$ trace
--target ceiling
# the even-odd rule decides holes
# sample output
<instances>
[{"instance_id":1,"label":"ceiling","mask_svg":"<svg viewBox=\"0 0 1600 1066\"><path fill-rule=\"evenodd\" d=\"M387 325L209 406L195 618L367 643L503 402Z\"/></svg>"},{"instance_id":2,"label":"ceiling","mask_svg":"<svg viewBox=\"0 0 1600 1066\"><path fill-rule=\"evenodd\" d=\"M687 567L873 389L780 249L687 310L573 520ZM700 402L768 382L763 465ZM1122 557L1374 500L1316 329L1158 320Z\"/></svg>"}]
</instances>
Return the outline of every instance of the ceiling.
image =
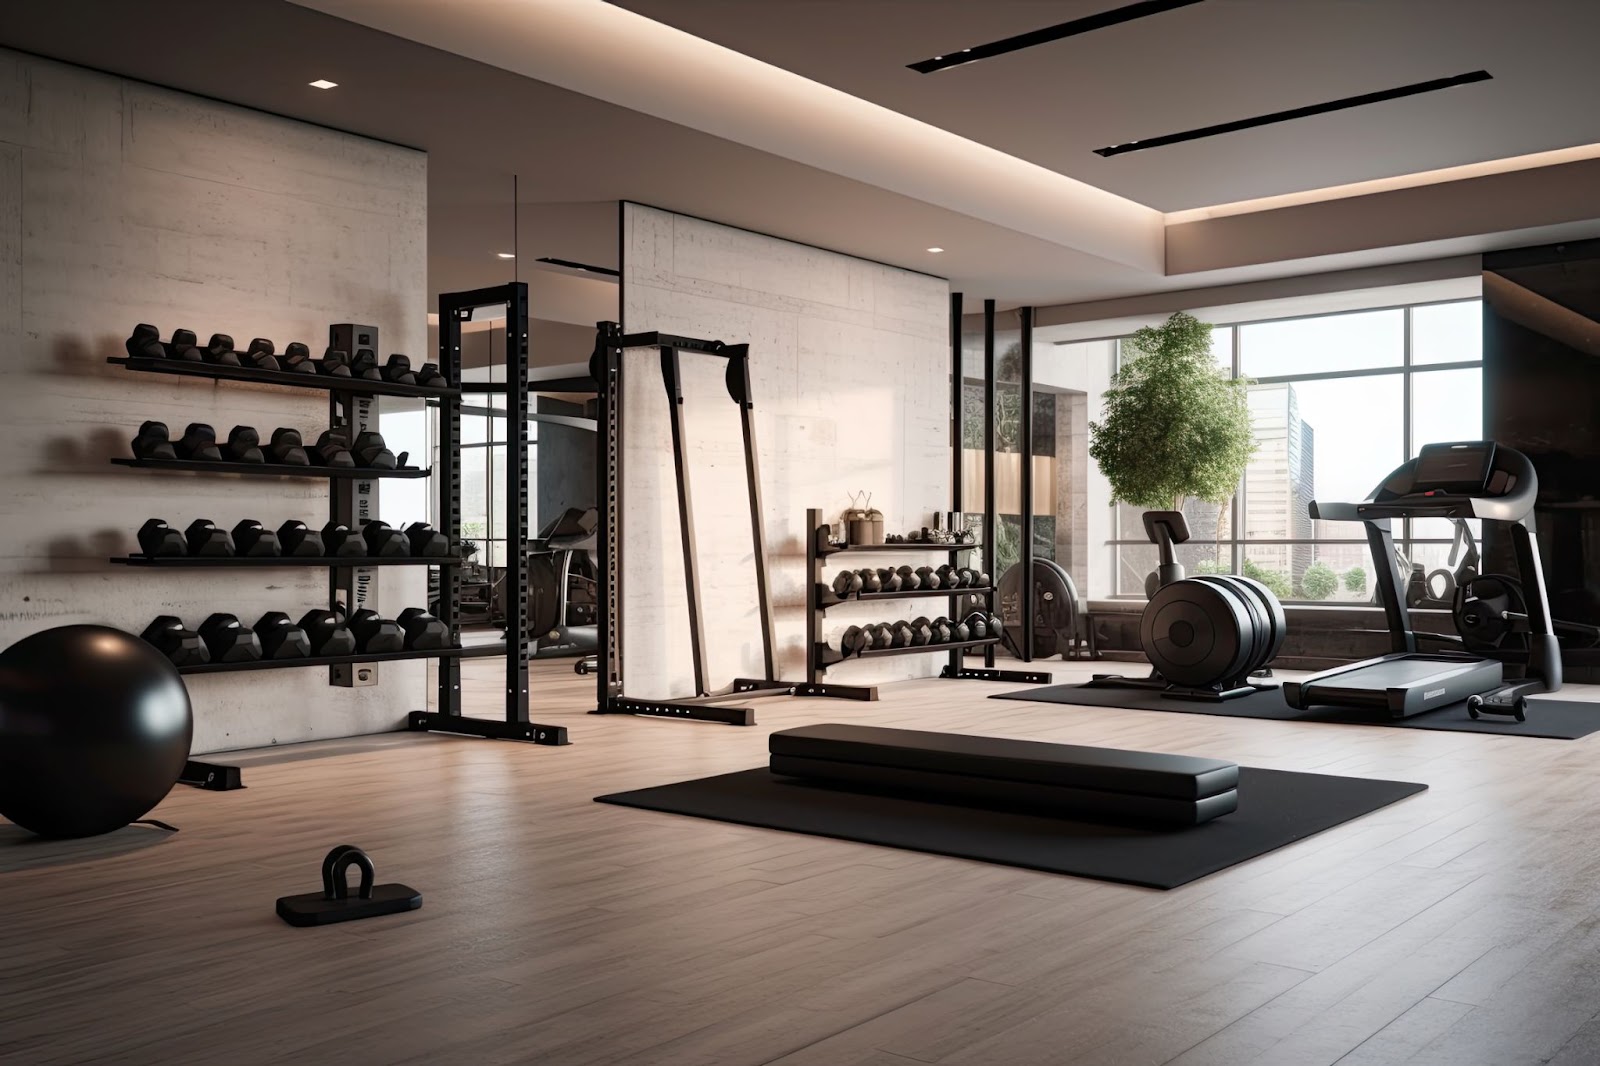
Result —
<instances>
[{"instance_id":1,"label":"ceiling","mask_svg":"<svg viewBox=\"0 0 1600 1066\"><path fill-rule=\"evenodd\" d=\"M1399 248L1319 263L1279 262L1170 278L1160 268L1162 209L1218 203L1600 140L1600 117L1587 109L1600 87L1580 45L1600 38L1600 4L1523 0L1218 0L928 77L904 69L904 63L1115 5L1111 0L627 0L617 7L567 0L306 0L378 24L409 11L422 21L406 37L279 0L180 0L5 0L0 44L428 151L430 287L437 292L496 284L543 256L616 266L615 200L630 199L942 276L973 298L1053 305L1424 256ZM923 125L883 111L858 130L804 129L798 107L743 133L719 121L742 102L713 91L697 117L682 103L731 63L659 71L622 91L624 61L582 69L544 55L533 78L491 20L513 12L539 38L536 14L592 7L644 24L629 8L950 131L935 148L962 164L929 166L909 154L898 160L890 132ZM1101 145L1484 66L1497 80L1426 97L1107 160L1090 151ZM605 282L541 272L536 276L571 322L588 323L611 301ZM520 228L513 234L512 174L518 175ZM323 76L341 83L326 93L306 86ZM514 265L495 257L515 242L521 255ZM831 133L854 134L842 147L821 143ZM863 102L835 92L840 107Z\"/></svg>"},{"instance_id":2,"label":"ceiling","mask_svg":"<svg viewBox=\"0 0 1600 1066\"><path fill-rule=\"evenodd\" d=\"M613 0L615 4L1162 211L1220 204L1600 142L1600 64L1593 60L1600 29L1600 4L1592 0L1211 0L926 76L906 68L912 62L1122 6L1125 0ZM1478 70L1495 76L1488 82L1112 158L1094 155L1097 148Z\"/></svg>"}]
</instances>

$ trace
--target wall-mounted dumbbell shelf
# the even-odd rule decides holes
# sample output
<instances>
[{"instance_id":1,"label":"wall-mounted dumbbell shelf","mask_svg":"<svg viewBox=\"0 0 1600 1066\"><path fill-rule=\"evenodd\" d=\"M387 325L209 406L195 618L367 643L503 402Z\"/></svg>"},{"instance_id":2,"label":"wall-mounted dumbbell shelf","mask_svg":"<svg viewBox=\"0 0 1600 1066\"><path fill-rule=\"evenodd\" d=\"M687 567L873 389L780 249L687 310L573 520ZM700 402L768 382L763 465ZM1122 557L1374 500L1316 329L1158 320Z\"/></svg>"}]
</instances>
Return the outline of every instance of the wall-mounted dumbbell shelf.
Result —
<instances>
[{"instance_id":1,"label":"wall-mounted dumbbell shelf","mask_svg":"<svg viewBox=\"0 0 1600 1066\"><path fill-rule=\"evenodd\" d=\"M329 393L329 425L350 425L358 398L386 396L432 399L441 405L442 412L460 404L461 389L415 386L373 379L255 369L176 359L113 357L107 363L135 372ZM431 468L407 467L393 470L184 460L156 460L119 457L110 460L115 465L154 471L328 480L335 520L349 521L338 513L355 481L387 478L418 479L431 476ZM431 557L151 557L135 555L110 559L111 563L132 567L231 569L328 568L332 587L344 587L355 570L394 565L458 567L460 559ZM178 668L185 675L315 667L330 667L330 684L341 668L391 661L423 659L455 660L507 655L506 643L333 656L208 663ZM190 760L181 780L217 791L243 786L237 766ZM568 744L565 728L493 723L484 734L553 745ZM452 721L422 710L411 714L411 728L451 728ZM458 511L440 524L455 545L460 536ZM459 627L451 626L453 636L459 642Z\"/></svg>"},{"instance_id":2,"label":"wall-mounted dumbbell shelf","mask_svg":"<svg viewBox=\"0 0 1600 1066\"><path fill-rule=\"evenodd\" d=\"M823 571L825 560L844 553L897 553L902 555L933 554L953 558L960 553L982 548L978 543L938 543L916 542L863 545L840 545L833 543L831 527L823 522L820 509L807 510L809 568L806 651L808 684L796 694L862 700L877 700L877 686L842 685L824 681L824 671L850 659L915 654L952 653L952 663L968 650L1000 644L999 637L957 642L870 649L848 657L820 639L827 609L851 603L939 597L953 603L964 597L982 596L987 604L992 604L993 585L875 593L857 592L842 597L836 594ZM959 679L990 679L1048 683L1050 675L1001 671L947 670L941 676Z\"/></svg>"}]
</instances>

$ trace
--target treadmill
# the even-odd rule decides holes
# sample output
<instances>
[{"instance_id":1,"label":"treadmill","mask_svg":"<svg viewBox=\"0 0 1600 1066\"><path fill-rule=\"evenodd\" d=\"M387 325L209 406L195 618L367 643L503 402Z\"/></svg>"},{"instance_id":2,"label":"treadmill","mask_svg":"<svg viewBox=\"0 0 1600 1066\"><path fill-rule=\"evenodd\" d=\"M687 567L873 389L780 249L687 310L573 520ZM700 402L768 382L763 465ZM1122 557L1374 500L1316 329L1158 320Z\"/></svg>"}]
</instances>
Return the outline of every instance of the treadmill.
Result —
<instances>
[{"instance_id":1,"label":"treadmill","mask_svg":"<svg viewBox=\"0 0 1600 1066\"><path fill-rule=\"evenodd\" d=\"M1562 679L1559 645L1553 633L1547 592L1534 533L1533 511L1538 491L1535 469L1524 454L1489 441L1430 444L1388 476L1366 501L1358 503L1310 503L1312 519L1364 522L1375 565L1375 584L1392 640L1391 654L1324 671L1299 681L1284 681L1283 692L1289 705L1298 709L1327 705L1381 709L1400 719L1466 700L1471 717L1492 713L1525 720L1527 694L1559 690ZM1505 683L1501 661L1461 653L1417 651L1417 638L1399 582L1391 523L1395 518L1475 518L1507 525L1526 596L1530 636L1526 678Z\"/></svg>"}]
</instances>

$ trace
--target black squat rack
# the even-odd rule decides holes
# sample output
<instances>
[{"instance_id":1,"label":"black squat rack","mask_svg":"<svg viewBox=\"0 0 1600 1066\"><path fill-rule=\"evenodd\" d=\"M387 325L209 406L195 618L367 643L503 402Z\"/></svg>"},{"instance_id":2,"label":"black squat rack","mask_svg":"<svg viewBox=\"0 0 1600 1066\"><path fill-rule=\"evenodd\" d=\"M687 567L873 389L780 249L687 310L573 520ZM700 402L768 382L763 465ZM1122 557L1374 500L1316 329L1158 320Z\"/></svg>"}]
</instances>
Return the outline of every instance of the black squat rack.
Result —
<instances>
[{"instance_id":1,"label":"black squat rack","mask_svg":"<svg viewBox=\"0 0 1600 1066\"><path fill-rule=\"evenodd\" d=\"M596 714L625 714L754 725L754 709L720 702L729 699L802 694L793 683L775 680L776 662L748 359L749 344L733 344L653 332L624 335L618 323L600 322L590 368L599 396L598 470L599 632ZM696 696L645 700L623 694L621 629L622 429L624 351L652 347L659 352L660 371L670 410L671 438ZM707 691L707 665L692 506L691 477L685 446L686 431L681 386L681 354L688 351L726 359L725 382L729 397L740 408L744 459L759 602L765 670L764 678L736 678L726 692Z\"/></svg>"},{"instance_id":2,"label":"black squat rack","mask_svg":"<svg viewBox=\"0 0 1600 1066\"><path fill-rule=\"evenodd\" d=\"M993 608L994 585L888 592L857 592L840 597L824 576L825 559L843 553L941 553L953 559L960 553L984 548L979 543L903 543L860 545L833 544L831 526L822 522L822 512L816 508L807 510L808 545L807 620L806 648L808 682L804 695L861 700L877 700L877 687L827 683L823 676L827 669L849 659L896 655L949 653L949 661L939 676L945 679L991 680L1046 685L1051 679L1048 673L967 667L963 661L967 651L978 648L988 649L1000 643L998 635L969 641L869 649L848 657L820 638L828 609L848 603L876 602L918 598L941 598L953 603L982 598L985 614Z\"/></svg>"},{"instance_id":3,"label":"black squat rack","mask_svg":"<svg viewBox=\"0 0 1600 1066\"><path fill-rule=\"evenodd\" d=\"M459 406L460 389L401 384L387 381L276 371L171 358L168 344L169 357L111 357L107 362L130 371L204 380L324 391L329 394L328 427L348 429L352 434L376 428L376 397L387 396L438 401L443 411ZM355 529L375 514L375 479L416 479L430 477L429 469L406 465L392 470L190 460L113 457L112 464L163 473L180 472L278 478L323 479L330 483L330 519ZM110 562L135 568L218 569L327 568L329 576L329 606L343 602L353 612L376 580L371 567L393 565L438 566L444 574L453 574L459 561L457 550L443 558L244 557L142 556L113 557ZM330 686L353 687L364 680L368 664L433 657L459 670L459 659L503 654L503 645L460 647L458 627L452 627L449 648L184 665L177 668L184 675L326 666ZM218 792L244 786L239 766L191 759L183 771L181 781ZM345 351L379 347L377 327L352 324L330 325L330 346ZM459 511L441 513L441 526L457 543ZM445 370L446 382L457 381L458 367ZM450 450L442 450L440 456L454 458Z\"/></svg>"},{"instance_id":4,"label":"black squat rack","mask_svg":"<svg viewBox=\"0 0 1600 1066\"><path fill-rule=\"evenodd\" d=\"M566 727L532 723L529 706L529 662L532 644L529 632L526 551L529 520L528 452L529 304L527 283L516 282L470 291L439 295L440 368L447 381L458 383L453 395L440 398L438 463L439 527L450 540L449 558L459 565L461 508L461 394L504 395L505 425L506 572L504 577L506 634L504 644L490 645L488 654L505 655L505 709L503 719L481 719L463 715L460 656L442 658L438 672L437 711L412 711L408 723L411 730L444 732L549 745L569 744ZM462 326L480 309L503 309L505 316L505 373L503 382L463 382L461 351ZM438 616L448 628L452 644L460 645L460 573L458 565L444 568L440 576Z\"/></svg>"}]
</instances>

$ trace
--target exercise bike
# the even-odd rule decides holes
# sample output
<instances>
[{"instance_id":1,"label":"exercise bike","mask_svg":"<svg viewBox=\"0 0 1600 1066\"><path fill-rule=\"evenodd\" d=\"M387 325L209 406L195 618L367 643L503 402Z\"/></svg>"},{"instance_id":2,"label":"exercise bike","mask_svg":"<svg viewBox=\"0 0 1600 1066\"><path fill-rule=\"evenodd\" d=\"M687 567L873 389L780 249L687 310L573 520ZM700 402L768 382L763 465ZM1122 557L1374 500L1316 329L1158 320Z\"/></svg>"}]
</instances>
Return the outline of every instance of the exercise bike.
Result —
<instances>
[{"instance_id":1,"label":"exercise bike","mask_svg":"<svg viewBox=\"0 0 1600 1066\"><path fill-rule=\"evenodd\" d=\"M1175 546L1190 540L1185 516L1179 511L1148 511L1142 516L1147 535L1157 545L1159 557L1155 588L1140 619L1140 643L1153 669L1147 678L1129 678L1118 675L1096 675L1085 687L1157 689L1164 697L1214 702L1243 697L1278 686L1253 681L1279 653L1286 635L1286 616L1276 596L1262 583L1236 575L1201 575L1189 579L1175 555Z\"/></svg>"},{"instance_id":2,"label":"exercise bike","mask_svg":"<svg viewBox=\"0 0 1600 1066\"><path fill-rule=\"evenodd\" d=\"M536 635L531 655L535 659L594 655L598 649L598 596L594 552L598 519L597 509L568 508L527 544L530 621L530 631Z\"/></svg>"}]
</instances>

